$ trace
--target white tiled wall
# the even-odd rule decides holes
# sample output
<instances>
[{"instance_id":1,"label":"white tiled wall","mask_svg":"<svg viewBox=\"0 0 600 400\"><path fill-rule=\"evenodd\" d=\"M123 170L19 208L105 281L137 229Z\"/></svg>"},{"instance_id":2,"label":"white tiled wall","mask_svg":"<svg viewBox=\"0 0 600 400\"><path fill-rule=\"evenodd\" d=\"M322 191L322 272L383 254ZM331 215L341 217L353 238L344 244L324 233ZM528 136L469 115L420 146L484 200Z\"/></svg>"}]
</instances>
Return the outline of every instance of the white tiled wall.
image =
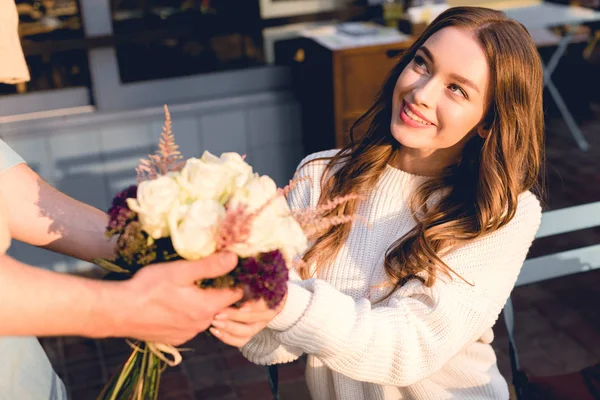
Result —
<instances>
[{"instance_id":1,"label":"white tiled wall","mask_svg":"<svg viewBox=\"0 0 600 400\"><path fill-rule=\"evenodd\" d=\"M233 151L243 155L248 153L249 149L248 143L249 129L247 125L248 118L247 115L251 110L238 110L221 111L204 115L199 118L199 122L203 146L206 149L216 154Z\"/></svg>"},{"instance_id":2,"label":"white tiled wall","mask_svg":"<svg viewBox=\"0 0 600 400\"><path fill-rule=\"evenodd\" d=\"M45 179L62 191L77 199L106 210L114 193L136 181L135 169L140 158L155 150L164 121L163 109L157 109L150 112L121 113L112 118L91 118L89 123L55 125L50 129L40 128L38 132L28 132L5 134L2 138L25 158L29 164ZM254 167L256 172L269 175L281 186L287 183L304 154L302 150L299 107L291 95L285 92L237 97L231 101L219 100L218 105L201 103L190 105L170 106L174 135L184 157L200 156L204 150L219 154L226 151L233 151L248 155L247 159ZM32 265L63 271L87 268L86 264L20 243L15 242L10 251L11 255Z\"/></svg>"}]
</instances>

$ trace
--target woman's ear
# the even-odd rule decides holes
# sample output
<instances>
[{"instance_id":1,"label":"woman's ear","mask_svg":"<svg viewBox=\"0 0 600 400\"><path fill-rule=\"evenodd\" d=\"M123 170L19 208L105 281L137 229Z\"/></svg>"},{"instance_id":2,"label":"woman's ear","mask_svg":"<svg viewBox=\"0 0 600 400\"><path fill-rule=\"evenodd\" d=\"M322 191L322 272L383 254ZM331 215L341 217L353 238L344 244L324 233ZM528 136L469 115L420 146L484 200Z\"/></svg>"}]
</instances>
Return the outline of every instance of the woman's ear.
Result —
<instances>
[{"instance_id":1,"label":"woman's ear","mask_svg":"<svg viewBox=\"0 0 600 400\"><path fill-rule=\"evenodd\" d=\"M481 123L481 124L477 126L477 133L481 138L485 139L489 136L489 132L490 132L488 127L486 127L484 123Z\"/></svg>"}]
</instances>

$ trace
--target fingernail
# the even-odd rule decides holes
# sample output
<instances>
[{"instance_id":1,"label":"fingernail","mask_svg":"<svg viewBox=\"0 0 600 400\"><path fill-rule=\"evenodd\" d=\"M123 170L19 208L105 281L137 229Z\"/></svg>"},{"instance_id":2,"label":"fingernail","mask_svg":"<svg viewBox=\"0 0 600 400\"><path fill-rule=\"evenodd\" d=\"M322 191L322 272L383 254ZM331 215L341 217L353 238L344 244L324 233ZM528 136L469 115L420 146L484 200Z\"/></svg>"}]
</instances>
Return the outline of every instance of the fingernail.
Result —
<instances>
[{"instance_id":1,"label":"fingernail","mask_svg":"<svg viewBox=\"0 0 600 400\"><path fill-rule=\"evenodd\" d=\"M221 332L217 329L213 328L210 328L209 331L215 336L219 337L221 336Z\"/></svg>"},{"instance_id":2,"label":"fingernail","mask_svg":"<svg viewBox=\"0 0 600 400\"><path fill-rule=\"evenodd\" d=\"M223 320L227 319L227 314L225 313L218 313L214 318L218 320Z\"/></svg>"},{"instance_id":3,"label":"fingernail","mask_svg":"<svg viewBox=\"0 0 600 400\"><path fill-rule=\"evenodd\" d=\"M215 328L219 328L221 329L225 327L226 323L223 321L213 320L212 324Z\"/></svg>"}]
</instances>

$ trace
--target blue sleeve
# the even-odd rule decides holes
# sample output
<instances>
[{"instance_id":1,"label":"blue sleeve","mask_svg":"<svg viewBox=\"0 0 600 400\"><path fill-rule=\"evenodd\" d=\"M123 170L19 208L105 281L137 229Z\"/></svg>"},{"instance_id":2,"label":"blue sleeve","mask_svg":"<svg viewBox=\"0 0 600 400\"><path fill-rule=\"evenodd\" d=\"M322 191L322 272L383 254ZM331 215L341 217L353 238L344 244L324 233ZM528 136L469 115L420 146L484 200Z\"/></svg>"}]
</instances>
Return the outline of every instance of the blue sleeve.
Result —
<instances>
[{"instance_id":1,"label":"blue sleeve","mask_svg":"<svg viewBox=\"0 0 600 400\"><path fill-rule=\"evenodd\" d=\"M9 169L14 166L21 163L25 163L25 160L17 153L5 142L0 138L0 173L4 173Z\"/></svg>"}]
</instances>

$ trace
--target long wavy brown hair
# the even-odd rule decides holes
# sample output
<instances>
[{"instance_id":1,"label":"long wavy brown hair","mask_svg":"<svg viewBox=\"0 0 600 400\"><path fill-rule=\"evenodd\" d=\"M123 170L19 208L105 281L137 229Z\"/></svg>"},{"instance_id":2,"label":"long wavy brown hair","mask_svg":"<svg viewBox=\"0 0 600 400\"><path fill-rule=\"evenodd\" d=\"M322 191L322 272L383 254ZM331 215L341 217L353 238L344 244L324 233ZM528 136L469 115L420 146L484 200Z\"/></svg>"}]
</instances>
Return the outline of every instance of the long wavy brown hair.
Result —
<instances>
[{"instance_id":1,"label":"long wavy brown hair","mask_svg":"<svg viewBox=\"0 0 600 400\"><path fill-rule=\"evenodd\" d=\"M388 249L385 259L385 269L395 288L414 278L421 279L427 286L431 286L440 272L450 275L455 272L442 261L442 256L456 247L495 231L507 224L515 215L519 195L525 191L538 189L543 161L543 146L544 126L542 100L543 92L543 73L539 54L529 34L521 24L507 18L502 12L478 7L456 7L446 11L436 18L404 54L389 75L373 105L350 129L351 143L330 159L321 181L322 192L318 204L323 204L332 198L353 194L369 194L401 145L391 135L392 98L397 79L418 50L431 35L446 27L455 27L471 31L479 42L486 55L490 70L490 99L482 124L487 134L484 139L477 134L467 142L458 161L446 167L439 176L426 180L412 196L411 205L416 222L416 226ZM313 244L304 256L305 266L299 272L304 279L310 276L309 266L316 262L318 270L333 260L349 235L351 224L344 224L331 227L312 238ZM328 216L351 215L356 214L360 199L345 202L329 212ZM353 140L355 128L362 124L368 128L358 143Z\"/></svg>"}]
</instances>

